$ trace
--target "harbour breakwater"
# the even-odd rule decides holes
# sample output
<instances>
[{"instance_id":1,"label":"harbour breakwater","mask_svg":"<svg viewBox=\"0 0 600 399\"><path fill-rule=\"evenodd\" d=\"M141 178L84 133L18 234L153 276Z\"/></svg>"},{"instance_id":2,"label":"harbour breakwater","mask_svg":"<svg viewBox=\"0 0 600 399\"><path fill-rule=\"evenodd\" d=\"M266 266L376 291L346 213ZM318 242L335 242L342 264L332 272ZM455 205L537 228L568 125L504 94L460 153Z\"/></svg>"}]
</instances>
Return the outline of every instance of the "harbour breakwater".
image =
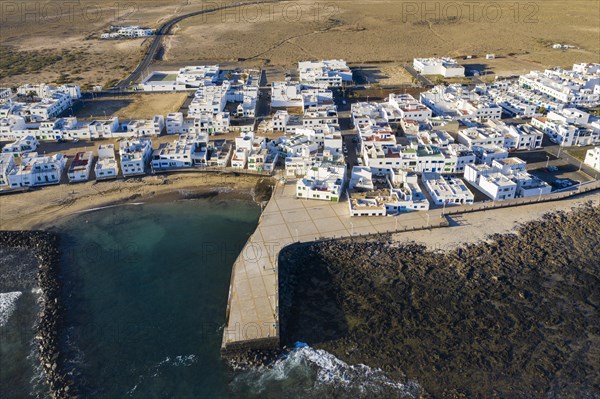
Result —
<instances>
[{"instance_id":1,"label":"harbour breakwater","mask_svg":"<svg viewBox=\"0 0 600 399\"><path fill-rule=\"evenodd\" d=\"M280 300L281 343L304 341L317 349L324 350L349 364L363 364L381 369L403 381L416 380L430 396L444 398L469 397L597 397L600 392L598 352L594 349L599 325L600 258L597 249L600 244L600 208L589 203L567 212L550 212L540 219L518 226L512 234L491 234L486 240L443 251L430 251L423 245L395 240L390 236L311 243L291 246L282 251L280 261L280 291L285 293Z\"/></svg>"},{"instance_id":2,"label":"harbour breakwater","mask_svg":"<svg viewBox=\"0 0 600 399\"><path fill-rule=\"evenodd\" d=\"M0 246L7 248L25 249L33 252L38 262L38 267L36 279L40 292L40 311L36 329L37 352L39 361L44 373L45 380L52 398L61 399L77 398L77 393L73 381L62 372L61 363L63 359L58 347L59 334L63 321L63 308L60 301L61 285L58 277L60 262L60 255L58 247L59 237L51 233L40 231L0 231Z\"/></svg>"}]
</instances>

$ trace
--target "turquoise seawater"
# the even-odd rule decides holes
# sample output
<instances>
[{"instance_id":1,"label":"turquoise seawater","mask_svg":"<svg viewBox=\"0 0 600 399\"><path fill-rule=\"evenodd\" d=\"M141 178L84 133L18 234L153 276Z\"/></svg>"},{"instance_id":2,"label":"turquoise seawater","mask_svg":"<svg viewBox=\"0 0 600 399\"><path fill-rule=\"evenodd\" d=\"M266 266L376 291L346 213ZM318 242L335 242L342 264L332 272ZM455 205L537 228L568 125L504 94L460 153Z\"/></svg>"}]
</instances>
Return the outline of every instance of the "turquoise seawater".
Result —
<instances>
[{"instance_id":1,"label":"turquoise seawater","mask_svg":"<svg viewBox=\"0 0 600 399\"><path fill-rule=\"evenodd\" d=\"M229 370L219 357L232 265L257 224L260 210L254 203L213 198L157 204L126 205L87 212L56 222L52 229L61 236L61 278L64 287L65 325L61 333L60 349L66 361L66 371L75 382L82 398L122 399L127 398L195 399L270 398L334 399L415 398L419 388L417 384L397 382L379 370L362 365L349 365L327 352L306 346L285 355L268 368L260 367L234 373ZM0 398L48 398L34 350L34 328L36 311L35 259L24 257L21 251L0 252L0 300L0 356Z\"/></svg>"},{"instance_id":2,"label":"turquoise seawater","mask_svg":"<svg viewBox=\"0 0 600 399\"><path fill-rule=\"evenodd\" d=\"M62 237L62 278L65 284L66 328L63 345L72 371L84 397L95 398L225 398L230 396L228 385L231 379L219 355L232 264L256 226L260 211L253 203L240 201L194 200L164 204L130 205L94 211L79 215L60 224L58 230Z\"/></svg>"}]
</instances>

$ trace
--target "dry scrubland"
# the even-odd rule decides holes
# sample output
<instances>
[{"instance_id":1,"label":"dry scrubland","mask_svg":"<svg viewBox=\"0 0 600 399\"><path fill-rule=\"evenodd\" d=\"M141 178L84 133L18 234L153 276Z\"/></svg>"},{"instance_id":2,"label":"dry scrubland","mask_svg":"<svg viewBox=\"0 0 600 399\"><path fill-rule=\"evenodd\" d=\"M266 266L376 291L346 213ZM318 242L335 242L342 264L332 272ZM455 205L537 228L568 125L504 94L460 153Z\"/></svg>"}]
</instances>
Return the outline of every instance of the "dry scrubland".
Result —
<instances>
[{"instance_id":1,"label":"dry scrubland","mask_svg":"<svg viewBox=\"0 0 600 399\"><path fill-rule=\"evenodd\" d=\"M600 62L600 7L596 0L546 1L517 2L520 6L519 14L515 15L514 2L480 1L471 18L465 2L442 1L355 0L320 2L302 0L263 6L259 16L254 8L191 18L178 24L166 42L165 61L196 62L206 60L221 62L243 59L255 65L265 63L290 67L300 59L344 58L353 63L383 62L405 62L417 56L457 56L492 53L510 57L489 61L479 58L467 61L472 64L485 64L494 72L501 74L518 73L554 65L567 66L575 61ZM72 20L66 4L58 8L43 8L49 1L34 2L40 11L25 18L5 7L1 16L0 39L0 84L16 84L28 81L74 81L83 84L105 84L124 77L140 60L148 40L99 41L98 34L111 23L157 26L170 16L202 9L202 0L173 1L161 0L122 2L83 0L74 8ZM551 49L548 45L555 42L574 45L579 48L566 51ZM494 7L488 10L489 19L482 16L485 4L500 5L502 15L497 19ZM390 77L388 83L406 81L407 77L383 70ZM462 18L453 18L458 11L445 7L451 3L461 5ZM430 7L438 6L440 11L421 16L426 3ZM86 18L83 11L89 5L100 5L101 11L89 12ZM28 0L18 0L14 3L21 9ZM40 19L43 9L52 18ZM229 0L223 0L217 4L235 3ZM136 9L123 4L138 4ZM64 13L57 17L59 8Z\"/></svg>"},{"instance_id":2,"label":"dry scrubland","mask_svg":"<svg viewBox=\"0 0 600 399\"><path fill-rule=\"evenodd\" d=\"M424 1L409 2L396 0L364 1L353 0L325 2L335 8L322 8L318 17L314 17L314 1L302 0L294 3L286 2L272 6L272 12L267 15L266 8L259 22L235 21L236 15L215 14L209 17L195 17L181 22L167 54L167 59L188 60L200 59L233 60L240 58L269 60L272 64L290 65L300 59L341 58L358 63L373 61L407 61L418 56L457 56L492 53L502 55L515 54L515 69L526 71L544 66L559 65L567 66L576 61L599 62L600 44L600 8L595 0L573 0L566 3L553 0L540 2L519 2L521 9L515 20L514 2L481 1L477 4L492 4L501 6L502 15L496 23L481 17L483 6L473 9L476 20L470 21L468 7L463 7L463 18L458 20L450 18L457 13L448 7L448 12L422 16L407 15L407 2L425 8ZM547 45L556 42L577 45L577 50L563 51L551 49ZM502 72L513 67L500 59L489 64L496 64ZM429 7L437 3L442 11L448 3L464 4L443 0L439 2L427 2ZM286 19L282 15L285 5L291 18ZM525 8L526 4L538 4L540 9ZM296 10L302 10L302 16L293 21ZM490 7L489 16L496 18ZM249 10L247 19L255 15ZM228 23L221 22L226 16ZM469 62L484 62L480 59Z\"/></svg>"},{"instance_id":3,"label":"dry scrubland","mask_svg":"<svg viewBox=\"0 0 600 399\"><path fill-rule=\"evenodd\" d=\"M93 99L82 100L82 106L76 110L75 115L79 118L84 118L110 116L117 116L122 119L149 119L156 115L166 115L169 113L178 111L187 97L188 93L168 93L164 94L144 94L115 97L100 97Z\"/></svg>"},{"instance_id":4,"label":"dry scrubland","mask_svg":"<svg viewBox=\"0 0 600 399\"><path fill-rule=\"evenodd\" d=\"M69 81L78 82L83 85L105 84L125 77L137 64L144 53L148 40L142 39L111 41L98 40L99 34L112 24L126 25L130 24L143 25L155 28L164 20L174 15L189 12L201 8L202 0L173 1L169 0L119 1L97 0L79 0L71 11L69 4L74 2L14 0L9 3L16 5L16 12L4 3L0 14L0 84L15 85L25 82L58 82ZM34 10L27 13L23 10Z\"/></svg>"}]
</instances>

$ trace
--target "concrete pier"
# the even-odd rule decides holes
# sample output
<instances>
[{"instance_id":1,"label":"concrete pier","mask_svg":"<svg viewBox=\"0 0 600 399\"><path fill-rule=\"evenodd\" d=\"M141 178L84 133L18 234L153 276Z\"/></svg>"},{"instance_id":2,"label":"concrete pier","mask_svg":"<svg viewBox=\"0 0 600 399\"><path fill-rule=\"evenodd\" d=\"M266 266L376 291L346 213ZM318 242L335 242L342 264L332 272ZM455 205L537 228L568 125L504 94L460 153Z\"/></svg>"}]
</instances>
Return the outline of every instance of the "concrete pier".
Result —
<instances>
[{"instance_id":1,"label":"concrete pier","mask_svg":"<svg viewBox=\"0 0 600 399\"><path fill-rule=\"evenodd\" d=\"M278 267L277 262L280 250L293 242L308 242L328 238L336 238L379 233L391 232L408 227L423 228L430 222L431 226L441 222L439 214L429 220L426 212L408 213L397 218L389 217L375 217L351 218L347 202L336 203L314 200L295 199L295 180L277 184L274 194L261 215L257 228L246 244L233 266L222 346L222 354L248 349L276 349L280 344L278 304Z\"/></svg>"}]
</instances>

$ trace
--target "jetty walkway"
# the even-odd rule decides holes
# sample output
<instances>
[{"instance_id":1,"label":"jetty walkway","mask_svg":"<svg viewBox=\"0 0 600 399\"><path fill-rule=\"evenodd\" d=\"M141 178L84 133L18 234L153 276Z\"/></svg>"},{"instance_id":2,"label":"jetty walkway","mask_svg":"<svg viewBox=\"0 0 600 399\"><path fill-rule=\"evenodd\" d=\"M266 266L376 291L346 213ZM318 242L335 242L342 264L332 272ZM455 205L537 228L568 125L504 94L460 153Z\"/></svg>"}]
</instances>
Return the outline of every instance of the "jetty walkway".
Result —
<instances>
[{"instance_id":1,"label":"jetty walkway","mask_svg":"<svg viewBox=\"0 0 600 399\"><path fill-rule=\"evenodd\" d=\"M346 237L425 228L429 226L434 227L448 223L438 213L435 217L424 212L415 212L403 214L399 217L377 217L351 218L347 201L337 203L322 201L298 199L294 196L296 180L285 182L278 182L271 199L263 211L256 230L249 239L233 266L224 331L221 350L223 354L248 349L271 349L279 347L278 283L277 262L279 253L285 246L297 242L309 242L324 239Z\"/></svg>"}]
</instances>

